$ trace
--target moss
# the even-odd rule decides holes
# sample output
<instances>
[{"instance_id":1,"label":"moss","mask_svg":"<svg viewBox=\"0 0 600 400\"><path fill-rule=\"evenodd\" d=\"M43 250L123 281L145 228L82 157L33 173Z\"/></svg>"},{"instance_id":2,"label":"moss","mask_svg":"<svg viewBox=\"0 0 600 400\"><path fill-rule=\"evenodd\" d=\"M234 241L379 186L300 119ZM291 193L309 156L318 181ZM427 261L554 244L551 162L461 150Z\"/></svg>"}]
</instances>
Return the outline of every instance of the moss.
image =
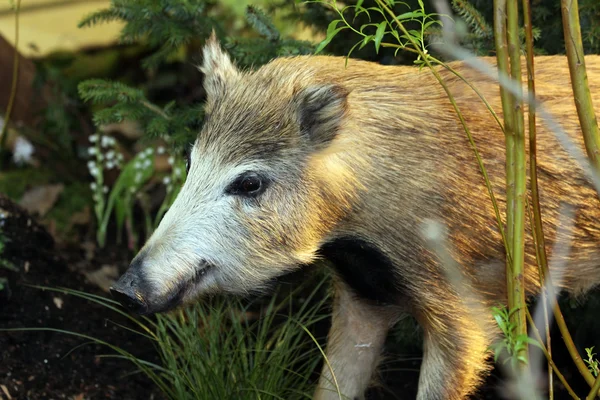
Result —
<instances>
[{"instance_id":1,"label":"moss","mask_svg":"<svg viewBox=\"0 0 600 400\"><path fill-rule=\"evenodd\" d=\"M19 201L27 189L31 187L51 182L53 175L50 169L24 168L26 169L20 169L12 170L0 173L0 193L4 194L15 201Z\"/></svg>"},{"instance_id":2,"label":"moss","mask_svg":"<svg viewBox=\"0 0 600 400\"><path fill-rule=\"evenodd\" d=\"M87 183L77 182L66 185L57 202L44 219L55 221L57 233L62 237L67 238L71 236L72 224L72 219L74 214L82 212L87 207L93 208L91 191Z\"/></svg>"}]
</instances>

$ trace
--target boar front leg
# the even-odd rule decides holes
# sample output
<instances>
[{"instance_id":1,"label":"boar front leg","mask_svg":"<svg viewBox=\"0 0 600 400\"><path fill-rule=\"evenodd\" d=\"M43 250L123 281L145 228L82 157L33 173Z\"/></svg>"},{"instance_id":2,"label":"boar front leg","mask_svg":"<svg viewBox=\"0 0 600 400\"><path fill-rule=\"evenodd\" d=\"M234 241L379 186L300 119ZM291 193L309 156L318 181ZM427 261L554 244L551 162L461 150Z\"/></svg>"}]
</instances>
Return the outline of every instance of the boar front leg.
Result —
<instances>
[{"instance_id":1,"label":"boar front leg","mask_svg":"<svg viewBox=\"0 0 600 400\"><path fill-rule=\"evenodd\" d=\"M332 325L328 338L326 353L331 368L326 364L324 365L317 390L314 397L315 400L340 400L336 387L336 381L342 395L341 399L362 400L373 373L379 361L381 351L389 328L398 320L399 312L395 308L388 306L378 306L361 299L355 294L342 282L336 282L332 319ZM332 369L335 376L335 382L332 376Z\"/></svg>"},{"instance_id":2,"label":"boar front leg","mask_svg":"<svg viewBox=\"0 0 600 400\"><path fill-rule=\"evenodd\" d=\"M424 352L419 381L418 400L464 400L475 391L481 380L491 367L487 361L490 355L488 348L497 335L497 329L494 325L489 308L482 301L469 301L464 294L462 298L454 293L449 286L444 290L439 281L437 287L430 287L431 300L417 317L424 331Z\"/></svg>"}]
</instances>

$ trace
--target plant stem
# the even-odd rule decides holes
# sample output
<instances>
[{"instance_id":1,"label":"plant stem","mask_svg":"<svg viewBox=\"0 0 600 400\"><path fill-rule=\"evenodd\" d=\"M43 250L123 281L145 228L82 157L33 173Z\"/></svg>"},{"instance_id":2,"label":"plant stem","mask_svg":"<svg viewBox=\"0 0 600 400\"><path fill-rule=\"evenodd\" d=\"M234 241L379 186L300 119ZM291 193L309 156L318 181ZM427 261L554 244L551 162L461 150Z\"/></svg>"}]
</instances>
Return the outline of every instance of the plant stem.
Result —
<instances>
[{"instance_id":1,"label":"plant stem","mask_svg":"<svg viewBox=\"0 0 600 400\"><path fill-rule=\"evenodd\" d=\"M507 210L506 229L506 235L508 246L506 266L507 278L507 291L509 294L513 292L512 270L512 248L514 227L513 214L508 212L514 202L514 186L507 184L514 175L513 169L514 163L510 158L514 153L508 150L514 148L514 124L512 100L509 91L500 84L501 101L504 119L506 154L506 178L507 182L506 191L506 206ZM509 62L506 39L506 0L494 0L494 33L498 73L508 76L509 66Z\"/></svg>"},{"instance_id":2,"label":"plant stem","mask_svg":"<svg viewBox=\"0 0 600 400\"><path fill-rule=\"evenodd\" d=\"M11 86L11 90L4 119L4 124L0 133L0 169L2 169L3 157L2 157L4 153L8 134L8 127L10 118L15 101L19 78L19 54L18 50L19 36L19 16L21 0L17 0L15 6L15 29L14 52L12 81Z\"/></svg>"},{"instance_id":3,"label":"plant stem","mask_svg":"<svg viewBox=\"0 0 600 400\"><path fill-rule=\"evenodd\" d=\"M600 376L598 377L597 377L587 397L586 396L586 400L592 400L597 397L598 393L598 392L600 389Z\"/></svg>"},{"instance_id":4,"label":"plant stem","mask_svg":"<svg viewBox=\"0 0 600 400\"><path fill-rule=\"evenodd\" d=\"M526 315L531 327L533 332L537 339L540 344L542 351L546 357L551 368L556 374L559 379L563 384L565 388L572 398L576 400L581 400L575 393L570 386L558 368L553 361L551 355L544 345L540 334L528 310L527 311Z\"/></svg>"},{"instance_id":5,"label":"plant stem","mask_svg":"<svg viewBox=\"0 0 600 400\"><path fill-rule=\"evenodd\" d=\"M575 97L575 103L578 115L587 153L593 167L596 171L600 173L600 133L593 105L587 77L579 16L578 0L561 0L561 9L566 51L573 90Z\"/></svg>"},{"instance_id":6,"label":"plant stem","mask_svg":"<svg viewBox=\"0 0 600 400\"><path fill-rule=\"evenodd\" d=\"M506 276L509 308L512 312L511 319L515 326L515 335L527 334L527 329L525 311L526 307L524 285L524 229L526 178L526 171L524 127L522 104L522 93L512 94L500 87L504 116L505 128L506 150L507 233L510 250L511 258L507 258ZM518 32L518 7L517 0L495 0L494 5L494 21L495 37L499 74L508 74L509 54L510 56L510 76L517 82L521 82L520 47ZM527 348L525 347L519 352L519 359L527 358ZM506 38L508 38L508 51L507 46ZM522 363L523 368L527 363Z\"/></svg>"},{"instance_id":7,"label":"plant stem","mask_svg":"<svg viewBox=\"0 0 600 400\"><path fill-rule=\"evenodd\" d=\"M536 113L535 102L530 102L528 110L529 146L530 176L531 194L533 209L533 217L530 222L533 229L533 234L541 286L541 299L543 306L547 353L549 357L548 364L548 391L549 400L554 400L553 383L553 370L550 363L552 355L548 310L547 293L545 289L545 276L544 271L548 269L547 258L539 198L537 171ZM533 37L532 20L530 0L523 0L523 16L526 45L527 76L529 97L535 98L535 78Z\"/></svg>"}]
</instances>

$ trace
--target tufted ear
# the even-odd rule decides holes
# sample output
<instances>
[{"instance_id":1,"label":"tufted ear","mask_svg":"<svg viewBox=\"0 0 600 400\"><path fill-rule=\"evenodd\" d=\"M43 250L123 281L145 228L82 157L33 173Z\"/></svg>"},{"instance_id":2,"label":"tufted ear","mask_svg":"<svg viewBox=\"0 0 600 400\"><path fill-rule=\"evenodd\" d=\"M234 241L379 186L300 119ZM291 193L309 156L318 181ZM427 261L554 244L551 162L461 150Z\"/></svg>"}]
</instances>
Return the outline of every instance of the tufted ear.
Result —
<instances>
[{"instance_id":1,"label":"tufted ear","mask_svg":"<svg viewBox=\"0 0 600 400\"><path fill-rule=\"evenodd\" d=\"M228 54L223 51L219 43L214 30L208 40L207 40L203 49L203 63L200 69L205 74L204 86L209 98L215 96L221 95L225 90L230 81L238 79L239 72L231 60Z\"/></svg>"},{"instance_id":2,"label":"tufted ear","mask_svg":"<svg viewBox=\"0 0 600 400\"><path fill-rule=\"evenodd\" d=\"M312 86L302 91L298 94L300 102L299 107L299 111L300 127L302 134L307 136L312 143L318 147L326 145L335 138L340 127L347 110L347 101L348 91L344 88L340 86L331 84L327 85Z\"/></svg>"}]
</instances>

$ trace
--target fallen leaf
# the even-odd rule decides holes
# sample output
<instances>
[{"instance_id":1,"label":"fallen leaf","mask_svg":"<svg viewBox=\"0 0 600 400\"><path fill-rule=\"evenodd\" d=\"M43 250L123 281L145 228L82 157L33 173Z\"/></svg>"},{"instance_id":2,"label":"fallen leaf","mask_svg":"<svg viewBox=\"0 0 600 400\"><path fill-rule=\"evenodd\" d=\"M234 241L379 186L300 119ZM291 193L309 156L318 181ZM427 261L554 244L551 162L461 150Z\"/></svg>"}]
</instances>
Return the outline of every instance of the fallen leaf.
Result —
<instances>
[{"instance_id":1,"label":"fallen leaf","mask_svg":"<svg viewBox=\"0 0 600 400\"><path fill-rule=\"evenodd\" d=\"M72 226L79 225L88 225L91 220L91 216L90 207L86 206L84 209L78 212L73 213L71 217L69 219L68 228L71 228Z\"/></svg>"},{"instance_id":2,"label":"fallen leaf","mask_svg":"<svg viewBox=\"0 0 600 400\"><path fill-rule=\"evenodd\" d=\"M95 242L90 241L86 241L82 243L81 243L80 247L84 250L84 255L85 259L89 261L93 259L95 256L95 252L96 246Z\"/></svg>"},{"instance_id":3,"label":"fallen leaf","mask_svg":"<svg viewBox=\"0 0 600 400\"><path fill-rule=\"evenodd\" d=\"M43 217L53 206L64 189L64 184L52 184L48 185L42 185L28 190L24 195L19 204L29 212L33 214L36 213Z\"/></svg>"},{"instance_id":4,"label":"fallen leaf","mask_svg":"<svg viewBox=\"0 0 600 400\"><path fill-rule=\"evenodd\" d=\"M96 285L108 293L110 288L115 281L118 276L118 268L113 265L103 265L100 269L90 272L84 272L85 276L89 282Z\"/></svg>"},{"instance_id":5,"label":"fallen leaf","mask_svg":"<svg viewBox=\"0 0 600 400\"><path fill-rule=\"evenodd\" d=\"M100 130L107 134L112 134L119 133L131 140L140 138L144 132L140 125L137 121L125 120L121 122L102 125L100 128Z\"/></svg>"}]
</instances>

